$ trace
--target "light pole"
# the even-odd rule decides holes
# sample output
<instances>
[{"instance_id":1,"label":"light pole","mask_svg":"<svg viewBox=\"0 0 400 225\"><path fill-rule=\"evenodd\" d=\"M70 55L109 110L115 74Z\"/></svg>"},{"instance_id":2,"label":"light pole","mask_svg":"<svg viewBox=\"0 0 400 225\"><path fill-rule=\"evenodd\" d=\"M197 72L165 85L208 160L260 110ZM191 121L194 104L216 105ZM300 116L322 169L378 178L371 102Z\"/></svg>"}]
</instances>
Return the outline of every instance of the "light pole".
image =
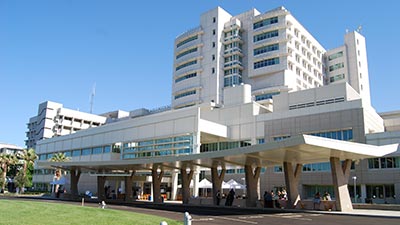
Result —
<instances>
[{"instance_id":1,"label":"light pole","mask_svg":"<svg viewBox=\"0 0 400 225\"><path fill-rule=\"evenodd\" d=\"M351 178L353 179L354 191L354 203L356 203L356 195L357 197L356 188L356 182L357 178L358 177L354 176Z\"/></svg>"}]
</instances>

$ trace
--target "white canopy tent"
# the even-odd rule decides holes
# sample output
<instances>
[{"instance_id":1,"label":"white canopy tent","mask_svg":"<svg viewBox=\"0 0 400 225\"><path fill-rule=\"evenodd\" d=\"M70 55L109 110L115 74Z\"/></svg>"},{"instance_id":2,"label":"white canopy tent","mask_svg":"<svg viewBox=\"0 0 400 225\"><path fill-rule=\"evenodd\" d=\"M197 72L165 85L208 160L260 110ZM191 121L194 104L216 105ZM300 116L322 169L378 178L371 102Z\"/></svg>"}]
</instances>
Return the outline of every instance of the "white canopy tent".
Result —
<instances>
[{"instance_id":1,"label":"white canopy tent","mask_svg":"<svg viewBox=\"0 0 400 225\"><path fill-rule=\"evenodd\" d=\"M230 189L246 189L246 186L242 184L239 183L233 179L232 179L227 182L225 183L228 184Z\"/></svg>"}]
</instances>

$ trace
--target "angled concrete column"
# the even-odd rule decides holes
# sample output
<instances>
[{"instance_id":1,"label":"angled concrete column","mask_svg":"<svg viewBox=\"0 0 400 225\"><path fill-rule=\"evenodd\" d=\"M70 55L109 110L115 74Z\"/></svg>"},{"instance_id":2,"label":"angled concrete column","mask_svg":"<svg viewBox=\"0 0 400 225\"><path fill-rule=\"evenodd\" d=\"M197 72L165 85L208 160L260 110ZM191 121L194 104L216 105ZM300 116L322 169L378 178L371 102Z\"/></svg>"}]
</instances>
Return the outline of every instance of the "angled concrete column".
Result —
<instances>
[{"instance_id":1,"label":"angled concrete column","mask_svg":"<svg viewBox=\"0 0 400 225\"><path fill-rule=\"evenodd\" d=\"M257 206L258 196L257 189L258 191L259 178L261 170L259 160L252 158L248 158L246 161L245 170L246 190L247 195L246 196L246 206L249 207L255 207Z\"/></svg>"},{"instance_id":2,"label":"angled concrete column","mask_svg":"<svg viewBox=\"0 0 400 225\"><path fill-rule=\"evenodd\" d=\"M161 182L163 175L164 171L162 170L158 173L159 168L158 166L154 166L152 170L152 175L153 193L153 202L156 203L162 203L161 194L161 190L160 185L161 187Z\"/></svg>"},{"instance_id":3,"label":"angled concrete column","mask_svg":"<svg viewBox=\"0 0 400 225\"><path fill-rule=\"evenodd\" d=\"M194 167L193 170L193 195L194 197L198 197L199 195L199 187L200 173L198 168L196 167Z\"/></svg>"},{"instance_id":4,"label":"angled concrete column","mask_svg":"<svg viewBox=\"0 0 400 225\"><path fill-rule=\"evenodd\" d=\"M97 193L99 199L101 200L105 200L106 198L104 186L105 186L106 177L104 176L98 176L97 179L97 191L98 195Z\"/></svg>"},{"instance_id":5,"label":"angled concrete column","mask_svg":"<svg viewBox=\"0 0 400 225\"><path fill-rule=\"evenodd\" d=\"M302 170L302 164L296 164L295 170L291 162L285 162L283 163L285 179L288 202L288 207L291 208L295 208L297 204L300 199L299 188L298 190L299 182Z\"/></svg>"},{"instance_id":6,"label":"angled concrete column","mask_svg":"<svg viewBox=\"0 0 400 225\"><path fill-rule=\"evenodd\" d=\"M343 164L341 163L340 159L335 157L331 157L330 160L332 175L332 177L334 188L336 200L336 209L339 211L352 211L353 209L351 200L348 189L348 183L350 172L351 164L351 160L349 159L345 160Z\"/></svg>"},{"instance_id":7,"label":"angled concrete column","mask_svg":"<svg viewBox=\"0 0 400 225\"><path fill-rule=\"evenodd\" d=\"M125 177L125 201L131 201L133 199L132 192L132 185L134 172L131 172L133 173L129 176Z\"/></svg>"},{"instance_id":8,"label":"angled concrete column","mask_svg":"<svg viewBox=\"0 0 400 225\"><path fill-rule=\"evenodd\" d=\"M71 188L71 193L72 197L78 197L79 195L78 188L78 184L81 173L82 172L76 169L71 169L70 174L71 185L70 190Z\"/></svg>"},{"instance_id":9,"label":"angled concrete column","mask_svg":"<svg viewBox=\"0 0 400 225\"><path fill-rule=\"evenodd\" d=\"M213 194L213 204L216 205L217 205L217 200L216 196L218 191L220 191L222 194L222 184L226 171L225 165L218 162L213 162L213 166L211 169L211 177L212 181L211 181L213 186L212 190ZM218 173L218 167L221 166L221 173Z\"/></svg>"},{"instance_id":10,"label":"angled concrete column","mask_svg":"<svg viewBox=\"0 0 400 225\"><path fill-rule=\"evenodd\" d=\"M190 193L190 182L193 176L194 171L191 168L188 174L187 170L186 172L186 167L180 169L181 173L182 183L182 200L183 204L187 204L189 203Z\"/></svg>"},{"instance_id":11,"label":"angled concrete column","mask_svg":"<svg viewBox=\"0 0 400 225\"><path fill-rule=\"evenodd\" d=\"M177 170L173 170L171 174L172 175L171 180L171 200L176 200L177 195L178 183L178 172Z\"/></svg>"}]
</instances>

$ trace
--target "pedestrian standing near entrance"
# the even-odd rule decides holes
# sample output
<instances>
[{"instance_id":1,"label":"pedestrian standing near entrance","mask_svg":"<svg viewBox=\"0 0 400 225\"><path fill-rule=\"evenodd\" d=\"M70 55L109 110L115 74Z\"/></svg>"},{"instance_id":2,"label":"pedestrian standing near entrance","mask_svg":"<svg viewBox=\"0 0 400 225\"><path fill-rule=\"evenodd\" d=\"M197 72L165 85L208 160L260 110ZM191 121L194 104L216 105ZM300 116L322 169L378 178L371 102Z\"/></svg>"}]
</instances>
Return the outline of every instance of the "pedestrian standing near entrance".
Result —
<instances>
[{"instance_id":1,"label":"pedestrian standing near entrance","mask_svg":"<svg viewBox=\"0 0 400 225\"><path fill-rule=\"evenodd\" d=\"M232 189L231 189L228 194L227 198L226 199L225 206L232 206L235 195L235 191Z\"/></svg>"},{"instance_id":2,"label":"pedestrian standing near entrance","mask_svg":"<svg viewBox=\"0 0 400 225\"><path fill-rule=\"evenodd\" d=\"M271 192L265 191L264 194L264 208L273 208L273 198Z\"/></svg>"},{"instance_id":3,"label":"pedestrian standing near entrance","mask_svg":"<svg viewBox=\"0 0 400 225\"><path fill-rule=\"evenodd\" d=\"M319 192L317 192L314 196L313 204L314 202L313 207L314 209L320 209L320 207L321 197ZM317 208L316 207L317 205Z\"/></svg>"},{"instance_id":4,"label":"pedestrian standing near entrance","mask_svg":"<svg viewBox=\"0 0 400 225\"><path fill-rule=\"evenodd\" d=\"M221 193L219 189L216 194L216 203L218 207L220 205L221 197Z\"/></svg>"}]
</instances>

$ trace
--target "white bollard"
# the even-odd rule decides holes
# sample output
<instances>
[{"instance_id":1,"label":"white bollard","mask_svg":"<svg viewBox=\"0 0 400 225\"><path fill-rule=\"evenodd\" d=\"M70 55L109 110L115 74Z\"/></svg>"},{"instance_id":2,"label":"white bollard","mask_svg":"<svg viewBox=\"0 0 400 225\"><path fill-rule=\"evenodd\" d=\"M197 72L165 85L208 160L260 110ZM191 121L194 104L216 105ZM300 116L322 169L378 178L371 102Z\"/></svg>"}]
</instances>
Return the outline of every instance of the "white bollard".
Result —
<instances>
[{"instance_id":1,"label":"white bollard","mask_svg":"<svg viewBox=\"0 0 400 225\"><path fill-rule=\"evenodd\" d=\"M185 212L184 217L184 225L192 225L192 218L188 212Z\"/></svg>"},{"instance_id":2,"label":"white bollard","mask_svg":"<svg viewBox=\"0 0 400 225\"><path fill-rule=\"evenodd\" d=\"M162 225L167 225L169 224L165 221L163 221L159 224Z\"/></svg>"}]
</instances>

